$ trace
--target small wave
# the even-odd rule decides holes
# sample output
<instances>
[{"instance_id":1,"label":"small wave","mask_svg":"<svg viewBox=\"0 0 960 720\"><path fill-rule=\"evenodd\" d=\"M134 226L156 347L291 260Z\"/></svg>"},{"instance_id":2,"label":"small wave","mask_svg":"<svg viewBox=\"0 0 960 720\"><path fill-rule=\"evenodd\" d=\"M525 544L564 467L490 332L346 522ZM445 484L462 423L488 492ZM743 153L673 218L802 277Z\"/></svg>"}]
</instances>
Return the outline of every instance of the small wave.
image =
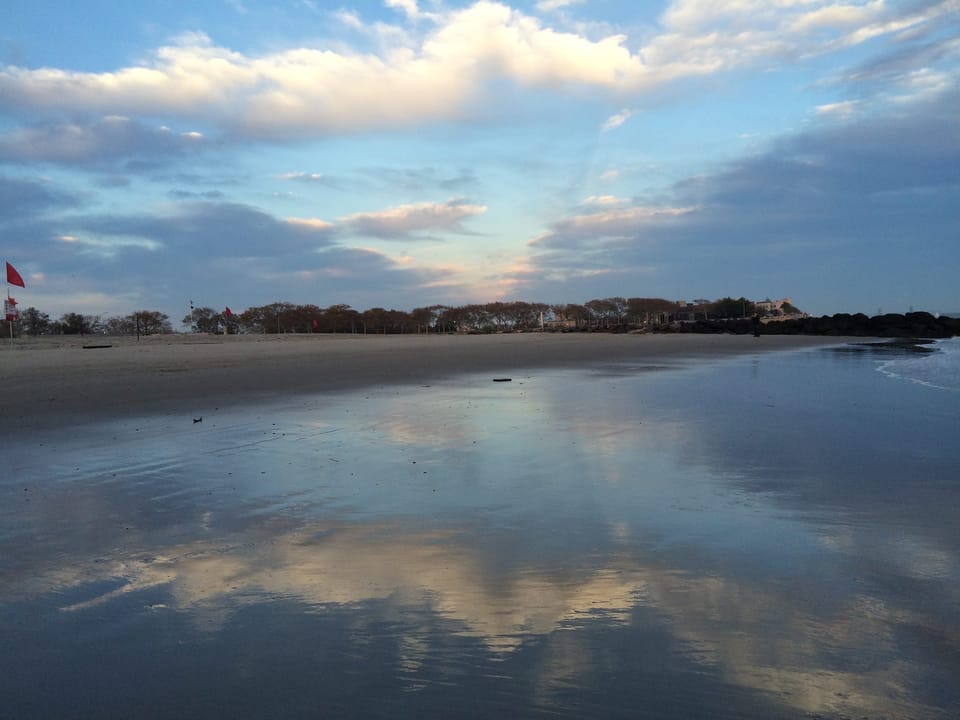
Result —
<instances>
[{"instance_id":1,"label":"small wave","mask_svg":"<svg viewBox=\"0 0 960 720\"><path fill-rule=\"evenodd\" d=\"M879 363L878 370L889 377L906 380L931 387L960 392L960 337L935 341L935 351L931 353L904 355Z\"/></svg>"}]
</instances>

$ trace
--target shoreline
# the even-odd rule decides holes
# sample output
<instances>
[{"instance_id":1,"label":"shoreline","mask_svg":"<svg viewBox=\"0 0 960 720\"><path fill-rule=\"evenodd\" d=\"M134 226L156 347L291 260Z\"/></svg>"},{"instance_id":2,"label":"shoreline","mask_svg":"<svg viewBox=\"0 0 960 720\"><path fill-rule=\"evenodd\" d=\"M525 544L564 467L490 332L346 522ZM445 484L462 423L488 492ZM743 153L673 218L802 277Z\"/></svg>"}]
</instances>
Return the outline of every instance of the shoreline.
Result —
<instances>
[{"instance_id":1,"label":"shoreline","mask_svg":"<svg viewBox=\"0 0 960 720\"><path fill-rule=\"evenodd\" d=\"M157 414L202 414L204 408L235 406L285 395L345 392L362 388L423 383L464 375L488 372L500 375L539 368L572 369L607 363L664 363L727 358L742 355L837 345L864 338L799 336L575 334L534 333L493 335L294 335L239 336L167 335L137 339L97 336L26 339L0 350L0 375L4 400L0 431L12 432L37 427L52 428L80 422Z\"/></svg>"}]
</instances>

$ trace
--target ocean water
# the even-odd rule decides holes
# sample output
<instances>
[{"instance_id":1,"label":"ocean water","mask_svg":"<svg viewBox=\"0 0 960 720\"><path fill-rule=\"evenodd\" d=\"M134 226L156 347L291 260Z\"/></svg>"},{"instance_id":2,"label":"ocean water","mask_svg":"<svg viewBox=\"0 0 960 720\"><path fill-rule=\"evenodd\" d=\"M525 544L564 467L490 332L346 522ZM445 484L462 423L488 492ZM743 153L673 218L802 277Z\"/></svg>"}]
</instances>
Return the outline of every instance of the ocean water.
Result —
<instances>
[{"instance_id":1,"label":"ocean water","mask_svg":"<svg viewBox=\"0 0 960 720\"><path fill-rule=\"evenodd\" d=\"M903 354L879 364L879 370L890 377L902 379L936 388L960 392L960 338L950 338L936 341L929 346L932 354Z\"/></svg>"},{"instance_id":2,"label":"ocean water","mask_svg":"<svg viewBox=\"0 0 960 720\"><path fill-rule=\"evenodd\" d=\"M517 370L508 384L473 375L420 387L378 387L355 393L287 398L237 411L204 410L202 424L180 416L152 416L7 439L0 505L0 718L429 718L433 717L690 718L952 718L960 716L960 408L956 391L957 343L944 340L930 353L852 346L661 366L601 364L574 372Z\"/></svg>"}]
</instances>

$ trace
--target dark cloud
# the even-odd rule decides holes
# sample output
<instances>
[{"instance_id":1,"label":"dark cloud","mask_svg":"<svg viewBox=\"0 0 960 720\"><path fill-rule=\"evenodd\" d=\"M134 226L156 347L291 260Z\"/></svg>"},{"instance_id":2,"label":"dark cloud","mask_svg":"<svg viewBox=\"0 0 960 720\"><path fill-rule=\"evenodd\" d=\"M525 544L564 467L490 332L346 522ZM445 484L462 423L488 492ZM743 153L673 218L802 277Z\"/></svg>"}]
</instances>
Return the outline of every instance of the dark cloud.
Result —
<instances>
[{"instance_id":1,"label":"dark cloud","mask_svg":"<svg viewBox=\"0 0 960 720\"><path fill-rule=\"evenodd\" d=\"M892 229L921 234L928 240L945 239L942 233L960 220L960 125L955 121L960 108L960 96L955 92L921 109L814 129L782 140L765 153L733 163L718 173L686 181L673 188L672 205L692 209L674 217L628 210L605 212L558 220L536 244L548 248L578 250L596 246L625 248L639 241L667 243L688 242L712 245L760 247L778 237L804 238L815 244L872 235L889 235Z\"/></svg>"},{"instance_id":2,"label":"dark cloud","mask_svg":"<svg viewBox=\"0 0 960 720\"><path fill-rule=\"evenodd\" d=\"M107 237L135 237L154 241L179 253L189 249L190 257L210 257L235 255L254 256L300 251L330 245L332 232L331 228L283 221L253 207L232 203L200 202L183 202L171 214L140 216L95 216L78 218L75 225L79 230Z\"/></svg>"},{"instance_id":3,"label":"dark cloud","mask_svg":"<svg viewBox=\"0 0 960 720\"><path fill-rule=\"evenodd\" d=\"M15 163L49 163L74 167L95 168L122 166L125 170L142 171L147 168L161 167L174 157L191 155L208 148L210 143L198 133L174 131L165 127L151 127L139 121L123 117L105 117L91 122L68 122L40 124L11 131L0 137L0 162Z\"/></svg>"},{"instance_id":4,"label":"dark cloud","mask_svg":"<svg viewBox=\"0 0 960 720\"><path fill-rule=\"evenodd\" d=\"M448 170L434 167L410 168L371 167L362 169L361 173L377 184L414 192L420 192L440 189L452 192L462 192L477 186L478 180L473 171L466 168L461 168L453 172Z\"/></svg>"},{"instance_id":5,"label":"dark cloud","mask_svg":"<svg viewBox=\"0 0 960 720\"><path fill-rule=\"evenodd\" d=\"M435 293L429 288L448 279L446 271L439 269L414 268L399 264L383 254L372 250L339 246L334 246L319 251L316 258L315 273L304 292L312 292L314 298L320 295L337 298L361 310L386 304L394 308L409 308L435 301Z\"/></svg>"},{"instance_id":6,"label":"dark cloud","mask_svg":"<svg viewBox=\"0 0 960 720\"><path fill-rule=\"evenodd\" d=\"M346 291L361 287L373 289L402 289L437 279L437 272L406 267L380 252L371 249L332 245L306 253L241 258L236 262L229 265L253 276L259 275L273 279L282 278L284 287L291 289L298 287L306 288L320 286L328 290L334 288Z\"/></svg>"},{"instance_id":7,"label":"dark cloud","mask_svg":"<svg viewBox=\"0 0 960 720\"><path fill-rule=\"evenodd\" d=\"M433 293L427 288L446 279L444 271L407 267L374 250L333 245L308 252L292 252L288 254L240 257L200 258L196 266L178 276L176 283L184 297L203 297L214 291L236 305L256 306L280 300L321 305L344 303L361 310L386 304L391 307L408 308L434 300ZM204 282L212 273L218 278L215 286ZM203 303L216 304L213 300L204 299ZM386 292L390 300L383 300Z\"/></svg>"},{"instance_id":8,"label":"dark cloud","mask_svg":"<svg viewBox=\"0 0 960 720\"><path fill-rule=\"evenodd\" d=\"M0 223L13 220L18 221L27 216L41 214L48 211L75 207L82 201L79 195L61 189L46 181L24 178L13 178L6 176L0 176Z\"/></svg>"},{"instance_id":9,"label":"dark cloud","mask_svg":"<svg viewBox=\"0 0 960 720\"><path fill-rule=\"evenodd\" d=\"M241 178L234 175L230 175L214 176L201 173L179 172L178 173L162 174L151 176L150 180L157 183L162 183L183 185L214 186L237 185L241 183Z\"/></svg>"},{"instance_id":10,"label":"dark cloud","mask_svg":"<svg viewBox=\"0 0 960 720\"><path fill-rule=\"evenodd\" d=\"M348 277L353 280L366 276L371 273L379 273L390 270L395 271L399 269L398 265L383 254L369 249L335 246L318 251L317 256L322 264L320 267L330 275Z\"/></svg>"},{"instance_id":11,"label":"dark cloud","mask_svg":"<svg viewBox=\"0 0 960 720\"><path fill-rule=\"evenodd\" d=\"M199 192L177 189L173 189L168 192L169 196L175 199L182 200L207 200L211 201L223 199L224 193L218 190L212 190Z\"/></svg>"},{"instance_id":12,"label":"dark cloud","mask_svg":"<svg viewBox=\"0 0 960 720\"><path fill-rule=\"evenodd\" d=\"M95 182L98 187L107 188L116 188L129 187L132 183L130 177L126 175L114 174L97 177Z\"/></svg>"},{"instance_id":13,"label":"dark cloud","mask_svg":"<svg viewBox=\"0 0 960 720\"><path fill-rule=\"evenodd\" d=\"M384 293L389 294L391 307L412 307L432 299L432 292L423 289L445 280L445 270L410 268L377 251L336 245L336 227L321 221L279 219L256 208L238 204L190 201L179 203L171 213L139 215L65 215L53 222L32 224L28 252L19 254L42 267L47 281L30 289L37 296L58 297L69 290L70 297L89 298L90 306L48 306L40 299L34 304L57 315L67 311L105 312L107 297L165 311L176 321L186 314L190 300L213 307L225 303L236 309L281 300L322 305L342 301L360 309L384 304ZM0 242L14 247L14 237L0 224Z\"/></svg>"},{"instance_id":14,"label":"dark cloud","mask_svg":"<svg viewBox=\"0 0 960 720\"><path fill-rule=\"evenodd\" d=\"M867 87L883 90L917 72L918 68L937 68L946 63L954 64L960 51L957 39L960 35L960 21L955 14L945 14L935 23L923 23L901 34L899 43L887 47L891 48L875 55L844 72L839 80L853 88ZM942 4L938 0L916 4L915 12L922 12L926 6Z\"/></svg>"},{"instance_id":15,"label":"dark cloud","mask_svg":"<svg viewBox=\"0 0 960 720\"><path fill-rule=\"evenodd\" d=\"M836 124L822 125L780 140L763 153L726 166L718 172L676 184L668 202L683 212L674 216L659 214L637 204L614 209L602 208L558 220L531 245L540 252L532 259L544 278L559 276L577 284L588 272L609 286L612 277L634 267L640 272L655 266L662 277L670 273L673 292L746 292L755 287L774 294L777 288L820 287L834 276L836 303L846 302L842 288L860 285L860 297L870 296L870 283L902 283L901 297L918 297L924 287L952 286L944 268L960 266L960 122L960 94L955 91L939 98ZM550 282L516 278L534 291Z\"/></svg>"},{"instance_id":16,"label":"dark cloud","mask_svg":"<svg viewBox=\"0 0 960 720\"><path fill-rule=\"evenodd\" d=\"M782 140L766 154L742 161L711 178L685 183L676 188L677 201L700 208L687 219L691 226L727 239L730 244L762 245L765 239L803 238L813 245L859 243L865 237L892 243L898 233L904 241L944 242L960 217L960 125L956 121L960 97L956 93L921 108L883 117L872 117L815 130ZM744 233L738 240L733 233Z\"/></svg>"}]
</instances>

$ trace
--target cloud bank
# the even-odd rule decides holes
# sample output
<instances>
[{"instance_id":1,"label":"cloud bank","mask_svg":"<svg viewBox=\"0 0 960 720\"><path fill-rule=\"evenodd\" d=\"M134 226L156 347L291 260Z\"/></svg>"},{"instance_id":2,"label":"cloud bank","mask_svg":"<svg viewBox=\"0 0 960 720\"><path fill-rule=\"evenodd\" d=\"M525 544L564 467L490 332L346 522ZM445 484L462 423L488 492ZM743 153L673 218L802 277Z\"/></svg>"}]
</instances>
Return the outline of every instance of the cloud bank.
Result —
<instances>
[{"instance_id":1,"label":"cloud bank","mask_svg":"<svg viewBox=\"0 0 960 720\"><path fill-rule=\"evenodd\" d=\"M483 1L435 15L427 26L396 32L394 41L377 53L334 47L299 47L251 56L220 46L204 32L187 33L150 54L141 64L100 73L12 66L0 70L0 104L6 117L56 119L80 114L105 118L156 117L210 125L226 135L250 138L282 138L339 134L463 118L475 111L499 82L527 88L598 90L618 96L640 97L667 84L751 66L762 68L867 42L881 35L927 32L956 8L953 2L917 4L905 9L875 2L860 6L835 5L827 2L718 4L692 0L672 4L660 19L660 31L639 45L621 33L593 38L581 32L553 29L537 18L498 2ZM101 121L89 128L52 125L46 131L90 136L85 143L116 130ZM422 16L415 1L393 2L410 21ZM13 138L6 141L8 155L30 138ZM152 130L152 141L174 143L179 135L165 137Z\"/></svg>"}]
</instances>

